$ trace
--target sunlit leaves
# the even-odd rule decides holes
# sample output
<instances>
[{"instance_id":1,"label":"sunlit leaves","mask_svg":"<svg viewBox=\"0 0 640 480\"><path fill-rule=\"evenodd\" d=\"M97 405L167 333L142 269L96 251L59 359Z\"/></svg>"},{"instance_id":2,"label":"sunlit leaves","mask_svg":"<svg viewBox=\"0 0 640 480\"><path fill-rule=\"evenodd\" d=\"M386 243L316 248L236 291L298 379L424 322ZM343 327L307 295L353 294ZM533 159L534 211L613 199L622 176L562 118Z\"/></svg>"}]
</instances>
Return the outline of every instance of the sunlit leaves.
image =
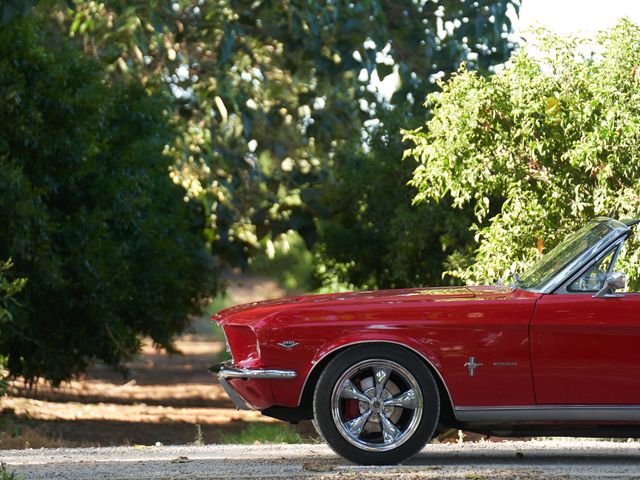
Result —
<instances>
[{"instance_id":1,"label":"sunlit leaves","mask_svg":"<svg viewBox=\"0 0 640 480\"><path fill-rule=\"evenodd\" d=\"M504 0L445 0L429 2L375 0L324 2L258 2L251 0L157 1L76 0L70 9L58 12L68 31L86 51L104 61L115 75L140 81L155 88L169 87L174 98L173 118L182 137L168 149L174 160L173 180L187 188L187 198L202 205L207 214L207 234L215 251L225 263L244 265L257 247L254 237L273 236L294 227L310 245L315 237L312 220L323 208L317 202L294 204L283 199L325 185L331 157L343 146L360 143L363 126L375 116L376 105L383 100L370 82L375 72L381 78L394 71L399 83L390 103L409 105L408 114L424 115L423 98L435 80L454 72L464 60L483 71L507 58L512 46L506 36L511 24L506 10L520 2Z\"/></svg>"},{"instance_id":2,"label":"sunlit leaves","mask_svg":"<svg viewBox=\"0 0 640 480\"><path fill-rule=\"evenodd\" d=\"M455 205L473 204L477 219L475 228L480 245L471 258L454 269L454 274L466 282L494 281L503 275L520 271L593 215L612 215L619 218L637 217L640 213L640 97L636 75L640 60L640 27L624 19L613 29L600 35L594 44L575 38L561 38L540 30L532 43L538 48L535 55L532 46L525 46L500 73L486 79L464 69L428 99L434 107L433 116L424 130L408 132L406 136L415 146L406 153L419 162L412 182L418 189L416 202L451 194ZM634 242L621 264L638 283L638 242ZM491 214L487 198L500 209Z\"/></svg>"}]
</instances>

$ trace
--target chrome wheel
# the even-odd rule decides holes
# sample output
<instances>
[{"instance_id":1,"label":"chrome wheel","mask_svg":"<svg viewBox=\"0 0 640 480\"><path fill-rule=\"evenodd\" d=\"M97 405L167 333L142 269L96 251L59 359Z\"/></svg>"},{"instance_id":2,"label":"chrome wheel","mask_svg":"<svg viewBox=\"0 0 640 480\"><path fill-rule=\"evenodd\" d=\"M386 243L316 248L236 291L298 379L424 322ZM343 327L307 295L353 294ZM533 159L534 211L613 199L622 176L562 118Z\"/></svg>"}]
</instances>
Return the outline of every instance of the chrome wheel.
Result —
<instances>
[{"instance_id":1,"label":"chrome wheel","mask_svg":"<svg viewBox=\"0 0 640 480\"><path fill-rule=\"evenodd\" d=\"M423 411L423 395L417 380L407 369L389 359L371 359L359 362L347 369L335 384L331 397L331 410L334 424L342 436L350 443L360 449L375 452L381 452L395 449L411 438L419 426Z\"/></svg>"}]
</instances>

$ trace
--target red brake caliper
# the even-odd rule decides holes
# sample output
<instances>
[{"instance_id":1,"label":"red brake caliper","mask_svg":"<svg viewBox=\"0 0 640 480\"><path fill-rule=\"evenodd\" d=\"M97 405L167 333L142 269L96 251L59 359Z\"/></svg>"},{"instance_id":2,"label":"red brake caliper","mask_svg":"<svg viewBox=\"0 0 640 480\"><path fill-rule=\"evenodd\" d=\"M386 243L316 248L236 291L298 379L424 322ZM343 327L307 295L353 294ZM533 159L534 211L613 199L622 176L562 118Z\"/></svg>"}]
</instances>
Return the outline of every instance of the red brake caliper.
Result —
<instances>
[{"instance_id":1,"label":"red brake caliper","mask_svg":"<svg viewBox=\"0 0 640 480\"><path fill-rule=\"evenodd\" d=\"M361 415L359 408L359 400L349 399L346 402L344 413L347 421L357 417Z\"/></svg>"},{"instance_id":2,"label":"red brake caliper","mask_svg":"<svg viewBox=\"0 0 640 480\"><path fill-rule=\"evenodd\" d=\"M361 415L359 407L359 401L354 399L347 399L346 402L344 412L345 420L350 420L355 418ZM355 381L357 387L360 388L359 381Z\"/></svg>"}]
</instances>

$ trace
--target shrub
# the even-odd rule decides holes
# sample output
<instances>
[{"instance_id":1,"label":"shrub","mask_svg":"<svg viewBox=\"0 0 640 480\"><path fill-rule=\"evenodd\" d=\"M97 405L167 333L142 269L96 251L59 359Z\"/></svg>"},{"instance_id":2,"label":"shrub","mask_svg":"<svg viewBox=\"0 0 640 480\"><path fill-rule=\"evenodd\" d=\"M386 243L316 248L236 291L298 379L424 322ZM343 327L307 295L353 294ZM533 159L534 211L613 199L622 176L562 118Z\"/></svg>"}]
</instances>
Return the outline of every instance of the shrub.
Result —
<instances>
[{"instance_id":1,"label":"shrub","mask_svg":"<svg viewBox=\"0 0 640 480\"><path fill-rule=\"evenodd\" d=\"M411 205L415 190L406 183L411 179L415 163L402 159L404 145L400 134L401 126L409 117L399 109L383 112L381 124L372 130L366 144L342 148L335 157L325 189L322 202L331 213L325 220L319 221L319 240L316 252L316 261L318 274L327 290L346 288L395 288L425 285L438 285L451 283L451 278L444 278L442 272L447 270L446 262L450 254L465 247L471 240L468 230L471 220L470 210L453 209L444 201L428 201L416 206Z\"/></svg>"},{"instance_id":2,"label":"shrub","mask_svg":"<svg viewBox=\"0 0 640 480\"><path fill-rule=\"evenodd\" d=\"M491 282L503 275L521 271L590 217L597 215L612 215L623 219L640 215L640 43L640 26L623 19L615 28L598 36L593 45L587 40L559 37L543 31L515 55L503 71L486 79L464 69L448 82L441 84L441 91L429 96L434 112L425 129L408 132L406 136L414 145L407 153L419 162L412 181L418 189L417 201L426 201L450 195L455 206L471 205L475 213L475 230L480 244L468 263L452 270L452 275L469 282ZM638 241L634 240L620 264L638 284L640 267Z\"/></svg>"},{"instance_id":3,"label":"shrub","mask_svg":"<svg viewBox=\"0 0 640 480\"><path fill-rule=\"evenodd\" d=\"M10 305L0 333L0 355L6 356L10 373L31 380L41 376L57 383L80 371L96 358L116 367L138 350L140 335L148 335L159 344L169 347L172 335L185 327L188 313L197 310L199 300L213 291L212 272L202 236L201 216L183 200L184 191L172 183L167 173L172 161L161 152L174 137L166 116L167 100L136 84L108 83L98 63L87 59L66 41L51 35L33 18L15 19L0 30L0 167L0 258L13 257L15 276L30 279L17 297L24 308L16 309Z\"/></svg>"},{"instance_id":4,"label":"shrub","mask_svg":"<svg viewBox=\"0 0 640 480\"><path fill-rule=\"evenodd\" d=\"M4 326L4 324L12 320L13 316L9 308L19 305L14 298L17 293L21 291L26 283L26 279L22 278L10 280L9 275L9 271L13 265L11 258L0 265L0 333ZM0 354L0 398L5 394L8 388L8 384L5 372L7 361L7 357Z\"/></svg>"}]
</instances>

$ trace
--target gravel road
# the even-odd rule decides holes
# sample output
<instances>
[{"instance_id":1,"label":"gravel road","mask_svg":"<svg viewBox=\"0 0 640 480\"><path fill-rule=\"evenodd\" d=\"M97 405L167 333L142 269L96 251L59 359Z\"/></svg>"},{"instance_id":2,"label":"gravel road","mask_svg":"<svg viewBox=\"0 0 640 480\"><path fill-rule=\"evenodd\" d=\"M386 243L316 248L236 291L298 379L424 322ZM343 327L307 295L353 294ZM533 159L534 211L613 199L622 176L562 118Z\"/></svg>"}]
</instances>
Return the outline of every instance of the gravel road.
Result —
<instances>
[{"instance_id":1,"label":"gravel road","mask_svg":"<svg viewBox=\"0 0 640 480\"><path fill-rule=\"evenodd\" d=\"M489 442L429 445L418 455L401 466L391 467L365 467L354 465L338 457L323 444L285 445L230 445L133 447L54 449L0 450L0 460L6 464L7 470L22 474L25 479L181 479L254 478L395 479L449 478L472 479L497 478L501 479L524 478L640 478L640 443L561 440L490 443Z\"/></svg>"}]
</instances>

